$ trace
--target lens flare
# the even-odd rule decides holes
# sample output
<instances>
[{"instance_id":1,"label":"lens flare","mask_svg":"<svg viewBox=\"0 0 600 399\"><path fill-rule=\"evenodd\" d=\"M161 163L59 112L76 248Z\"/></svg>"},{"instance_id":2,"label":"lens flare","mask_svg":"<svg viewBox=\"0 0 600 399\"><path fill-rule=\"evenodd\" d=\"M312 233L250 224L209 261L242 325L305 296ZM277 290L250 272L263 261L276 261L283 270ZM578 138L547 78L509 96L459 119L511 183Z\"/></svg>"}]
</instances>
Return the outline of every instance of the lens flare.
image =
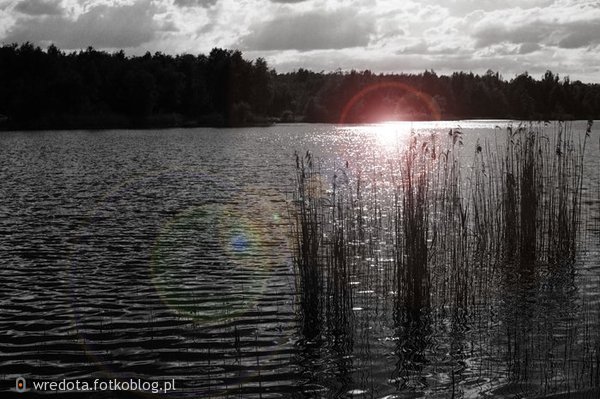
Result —
<instances>
[{"instance_id":1,"label":"lens flare","mask_svg":"<svg viewBox=\"0 0 600 399\"><path fill-rule=\"evenodd\" d=\"M273 269L288 264L285 225L280 221L279 212L273 210L271 203L259 200L255 195L245 192L242 197L248 199L248 206L242 207L241 199L231 203L200 205L181 212L164 225L159 234L152 253L152 281L163 302L172 310L181 316L205 323L216 323L242 316L254 307L269 286Z\"/></svg>"},{"instance_id":2,"label":"lens flare","mask_svg":"<svg viewBox=\"0 0 600 399\"><path fill-rule=\"evenodd\" d=\"M431 119L436 120L440 120L441 114L439 107L435 100L428 94L421 91L405 83L390 81L385 82L381 82L370 85L362 89L352 97L344 107L340 115L339 122L341 124L347 123L349 118L352 113L353 108L367 96L380 91L393 91L408 94L419 101L427 110Z\"/></svg>"}]
</instances>

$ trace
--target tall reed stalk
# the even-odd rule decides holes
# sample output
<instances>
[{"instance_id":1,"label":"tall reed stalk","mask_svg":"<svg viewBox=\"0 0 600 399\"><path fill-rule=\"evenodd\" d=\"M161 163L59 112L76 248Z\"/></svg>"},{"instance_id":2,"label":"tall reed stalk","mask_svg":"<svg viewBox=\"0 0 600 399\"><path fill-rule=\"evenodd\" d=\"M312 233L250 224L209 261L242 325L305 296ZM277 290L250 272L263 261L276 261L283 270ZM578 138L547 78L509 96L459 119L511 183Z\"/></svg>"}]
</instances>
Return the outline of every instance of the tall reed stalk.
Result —
<instances>
[{"instance_id":1,"label":"tall reed stalk","mask_svg":"<svg viewBox=\"0 0 600 399\"><path fill-rule=\"evenodd\" d=\"M297 152L295 156L296 164L296 189L293 200L295 205L293 215L294 219L293 228L293 237L295 241L294 261L296 273L296 283L300 298L300 306L303 323L303 328L305 336L313 338L318 334L322 321L324 275L322 257L320 252L323 239L323 207L321 195L324 189L320 178L321 174L311 155L308 151L302 158Z\"/></svg>"}]
</instances>

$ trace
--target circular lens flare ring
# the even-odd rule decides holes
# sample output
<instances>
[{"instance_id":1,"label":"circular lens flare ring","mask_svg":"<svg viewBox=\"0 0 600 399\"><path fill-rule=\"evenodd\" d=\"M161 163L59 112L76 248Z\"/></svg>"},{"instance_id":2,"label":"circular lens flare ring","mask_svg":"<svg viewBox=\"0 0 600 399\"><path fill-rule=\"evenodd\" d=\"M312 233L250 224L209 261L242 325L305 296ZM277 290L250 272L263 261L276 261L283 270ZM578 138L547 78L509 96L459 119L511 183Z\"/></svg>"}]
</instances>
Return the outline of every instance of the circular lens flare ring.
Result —
<instances>
[{"instance_id":1,"label":"circular lens flare ring","mask_svg":"<svg viewBox=\"0 0 600 399\"><path fill-rule=\"evenodd\" d=\"M287 246L285 225L280 216L285 209L279 209L286 203L262 200L265 195L273 197L273 193L250 188L242 191L231 203L197 205L182 211L169 220L160 230L152 251L151 268L153 284L163 303L179 315L198 321L217 323L237 317L251 310L258 299L267 290L274 269L288 263L286 252L283 247ZM221 306L206 307L216 298L217 292L208 293L206 288L221 286L220 295ZM185 296L204 294L205 298L197 297L195 302ZM252 279L238 279L242 275L253 275ZM199 263L199 257L214 260Z\"/></svg>"},{"instance_id":2,"label":"circular lens flare ring","mask_svg":"<svg viewBox=\"0 0 600 399\"><path fill-rule=\"evenodd\" d=\"M423 103L429 112L433 120L441 120L441 113L438 104L430 95L419 90L407 84L399 82L386 81L388 82L379 82L365 87L353 96L346 104L342 110L339 121L340 124L347 123L347 119L354 106L362 99L369 94L382 90L392 89L405 92L414 95L417 99Z\"/></svg>"}]
</instances>

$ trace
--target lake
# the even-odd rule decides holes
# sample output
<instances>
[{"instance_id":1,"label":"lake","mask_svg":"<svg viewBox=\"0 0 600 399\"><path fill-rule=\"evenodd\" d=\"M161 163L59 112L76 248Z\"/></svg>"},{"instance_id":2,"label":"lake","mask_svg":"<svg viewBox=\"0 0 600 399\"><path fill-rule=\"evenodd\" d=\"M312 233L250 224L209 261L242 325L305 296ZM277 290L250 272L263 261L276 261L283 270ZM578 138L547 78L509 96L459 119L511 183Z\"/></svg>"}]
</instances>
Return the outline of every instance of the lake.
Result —
<instances>
[{"instance_id":1,"label":"lake","mask_svg":"<svg viewBox=\"0 0 600 399\"><path fill-rule=\"evenodd\" d=\"M393 191L387 181L400 150L408 145L412 132L446 140L449 130L460 131L457 170L469 177L481 145L494 155L496 142L505 140L508 121L450 121L351 126L296 124L263 128L16 132L0 132L0 375L4 376L2 389L14 388L15 377L37 380L141 379L148 381L176 380L176 390L167 397L293 398L298 397L433 398L598 397L600 382L600 159L598 133L592 128L581 167L581 218L578 223L577 250L569 262L548 264L541 262L527 275L493 264L494 277L477 278L489 263L467 265L474 272L465 280L464 306L434 301L416 318L399 318L397 277L390 271L397 259L392 240ZM296 151L302 156L309 150L319 165L318 182L330 196L333 183L364 181L364 218L379 223L381 232L370 231L349 262L354 269L341 292L351 292L351 304L339 325L332 316L308 335L299 300L295 247L290 217L295 211ZM430 280L431 297L447 298L441 287L463 284L453 274L432 272ZM587 122L582 121L571 124L575 142L583 140ZM540 127L552 134L559 124L549 123Z\"/></svg>"}]
</instances>

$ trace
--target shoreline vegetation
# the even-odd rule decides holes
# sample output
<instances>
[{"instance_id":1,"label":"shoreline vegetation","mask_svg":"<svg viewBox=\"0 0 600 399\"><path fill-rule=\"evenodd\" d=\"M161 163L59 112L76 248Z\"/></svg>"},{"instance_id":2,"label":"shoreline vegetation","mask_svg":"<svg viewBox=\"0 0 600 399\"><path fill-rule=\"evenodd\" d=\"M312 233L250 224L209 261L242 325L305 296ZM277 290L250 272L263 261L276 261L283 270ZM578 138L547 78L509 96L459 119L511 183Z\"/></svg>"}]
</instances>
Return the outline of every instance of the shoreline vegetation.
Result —
<instances>
[{"instance_id":1,"label":"shoreline vegetation","mask_svg":"<svg viewBox=\"0 0 600 399\"><path fill-rule=\"evenodd\" d=\"M548 72L538 81L526 72L506 81L499 73L489 70L483 76L470 72L456 72L451 75L438 75L432 70L417 74L377 74L368 70L360 71L313 72L301 68L294 72L278 73L261 58L251 61L244 59L240 51L215 48L207 55L184 54L175 56L159 53L128 57L123 50L111 53L90 48L76 52L65 52L52 45L44 50L29 43L0 46L0 130L143 128L268 126L277 123L372 123L393 120L399 121L477 119L556 120L581 120L600 119L600 84L587 84Z\"/></svg>"},{"instance_id":2,"label":"shoreline vegetation","mask_svg":"<svg viewBox=\"0 0 600 399\"><path fill-rule=\"evenodd\" d=\"M463 149L462 132L452 128L446 137L440 133L411 133L405 147L399 148L389 160L389 171L371 174L347 166L337 168L330 177L321 170L321 161L308 152L303 156L295 154L295 186L290 214L294 257L304 322L313 322L320 317L313 313L322 306L321 299L330 296L318 291L343 282L342 291L345 295L353 291L348 282L365 271L355 248L388 260L393 274L383 276L389 286L381 292L397 292L398 306L409 307L403 311L419 311L433 304L462 307L488 296L491 282L503 268L515 268L518 273L534 273L536 267L573 267L580 244L579 239L590 216L588 209L581 209L586 147L594 123L590 120L585 134L575 133L570 125L561 123L550 133L543 124L527 123L507 127L504 139L476 143L474 148ZM372 187L387 187L388 198L379 197ZM465 277L453 287L446 286L450 281Z\"/></svg>"},{"instance_id":3,"label":"shoreline vegetation","mask_svg":"<svg viewBox=\"0 0 600 399\"><path fill-rule=\"evenodd\" d=\"M589 189L584 170L587 143L591 136L593 122L589 120L586 132L574 131L569 123L558 123L551 128L539 123L525 123L507 127L503 138L479 141L464 148L461 130L452 129L447 133L412 133L386 161L390 168L378 168L374 173L358 161L322 170L323 161L308 152L295 154L295 184L289 212L291 223L290 233L298 298L298 311L304 338L310 342L325 342L327 336L341 348L343 341L351 345L357 331L370 323L367 312L353 312L354 307L369 293L369 307L392 313L398 338L396 350L389 356L398 356L398 382L404 388L410 380L423 381L438 348L444 351L444 363L435 364L436 371L450 375L464 364L460 357L455 359L444 342L431 337L434 331L444 331L456 343L453 330L463 317L469 317L472 325L492 329L496 316L501 318L506 338L484 344L475 341L469 352L474 373L484 380L490 363L477 358L491 356L493 345L506 345L507 380L523 383L526 397L540 397L540 393L597 389L600 378L600 342L586 333L573 344L562 345L564 334L544 335L531 326L530 304L544 299L529 297L547 289L542 287L573 279L586 245L584 239L592 214L584 193ZM547 378L549 362L556 366L562 378ZM597 318L585 315L585 330L596 328ZM586 355L579 360L572 360L581 353Z\"/></svg>"}]
</instances>

